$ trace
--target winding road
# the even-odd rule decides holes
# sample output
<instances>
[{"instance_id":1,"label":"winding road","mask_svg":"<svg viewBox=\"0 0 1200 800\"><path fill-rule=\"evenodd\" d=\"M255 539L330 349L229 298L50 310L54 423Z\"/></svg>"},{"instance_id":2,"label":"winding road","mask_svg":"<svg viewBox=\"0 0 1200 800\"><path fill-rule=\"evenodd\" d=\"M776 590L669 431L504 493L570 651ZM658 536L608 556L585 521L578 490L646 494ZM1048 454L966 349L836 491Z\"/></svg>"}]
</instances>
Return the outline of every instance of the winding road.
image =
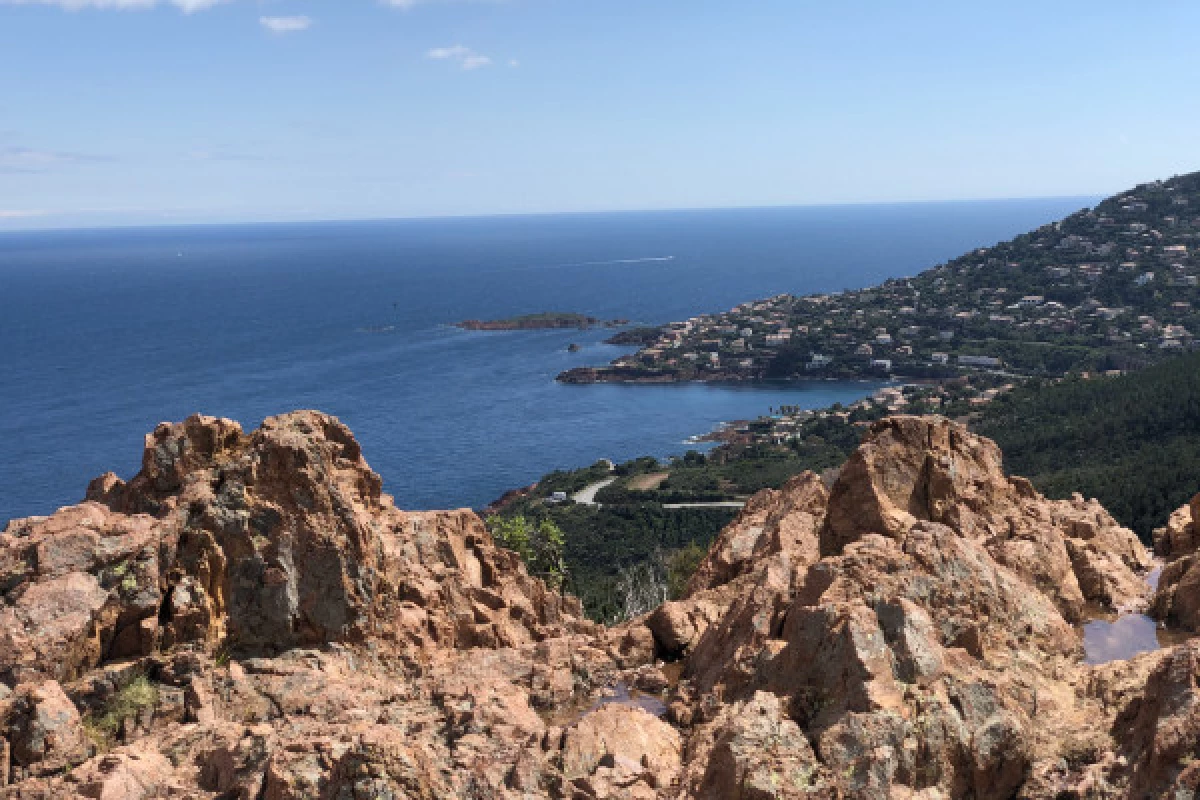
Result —
<instances>
[{"instance_id":1,"label":"winding road","mask_svg":"<svg viewBox=\"0 0 1200 800\"><path fill-rule=\"evenodd\" d=\"M596 503L595 498L599 490L613 483L618 479L615 475L589 485L577 493L571 496L571 500L578 504L593 506L598 506L601 504Z\"/></svg>"},{"instance_id":2,"label":"winding road","mask_svg":"<svg viewBox=\"0 0 1200 800\"><path fill-rule=\"evenodd\" d=\"M602 507L602 504L596 502L596 495L602 489L612 484L617 480L617 476L612 476L590 484L580 491L571 496L571 500L578 504L597 507ZM667 509L704 508L734 508L739 509L745 506L745 501L723 501L719 502L702 502L662 504L662 508Z\"/></svg>"}]
</instances>

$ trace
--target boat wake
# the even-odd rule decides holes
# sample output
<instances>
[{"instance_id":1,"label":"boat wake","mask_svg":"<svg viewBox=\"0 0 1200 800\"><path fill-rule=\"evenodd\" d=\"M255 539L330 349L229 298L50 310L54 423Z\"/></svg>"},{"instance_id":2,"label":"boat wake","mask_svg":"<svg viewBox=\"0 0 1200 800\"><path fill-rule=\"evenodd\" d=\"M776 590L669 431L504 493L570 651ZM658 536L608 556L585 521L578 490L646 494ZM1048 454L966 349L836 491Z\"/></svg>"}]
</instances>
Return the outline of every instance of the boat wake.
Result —
<instances>
[{"instance_id":1,"label":"boat wake","mask_svg":"<svg viewBox=\"0 0 1200 800\"><path fill-rule=\"evenodd\" d=\"M647 263L658 262L668 262L674 260L676 256L662 256L660 257L645 257L626 259L619 259L599 261L581 262L557 265L559 267L594 266Z\"/></svg>"},{"instance_id":2,"label":"boat wake","mask_svg":"<svg viewBox=\"0 0 1200 800\"><path fill-rule=\"evenodd\" d=\"M622 259L616 259L543 265L519 266L486 270L478 274L517 272L522 271L542 271L594 266L618 266L651 263L661 263L674 261L677 256L669 255L667 256L652 256Z\"/></svg>"}]
</instances>

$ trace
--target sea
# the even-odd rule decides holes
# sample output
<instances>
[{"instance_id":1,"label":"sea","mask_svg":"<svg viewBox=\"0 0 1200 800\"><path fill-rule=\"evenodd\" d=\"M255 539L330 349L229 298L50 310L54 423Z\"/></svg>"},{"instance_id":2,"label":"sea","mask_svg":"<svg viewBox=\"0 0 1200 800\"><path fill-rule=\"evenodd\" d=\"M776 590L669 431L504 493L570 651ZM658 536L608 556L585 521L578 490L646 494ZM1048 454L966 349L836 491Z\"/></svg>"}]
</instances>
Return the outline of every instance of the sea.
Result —
<instances>
[{"instance_id":1,"label":"sea","mask_svg":"<svg viewBox=\"0 0 1200 800\"><path fill-rule=\"evenodd\" d=\"M566 386L554 376L569 367L604 364L630 349L603 344L610 331L467 332L453 326L459 320L558 310L652 324L723 310L757 297L854 289L914 273L973 249L1000 241L1090 205L1094 197L980 202L76 230L0 233L0 520L47 513L81 499L89 479L110 470L128 479L138 470L145 435L158 423L198 412L235 418L250 430L268 416L305 407L334 413L354 431L388 492L406 509L481 507L508 489L528 484L548 471L646 455L667 457L697 446L687 440L729 420L756 417L781 404L817 407L860 399L877 385L857 382L807 382L758 386Z\"/></svg>"}]
</instances>

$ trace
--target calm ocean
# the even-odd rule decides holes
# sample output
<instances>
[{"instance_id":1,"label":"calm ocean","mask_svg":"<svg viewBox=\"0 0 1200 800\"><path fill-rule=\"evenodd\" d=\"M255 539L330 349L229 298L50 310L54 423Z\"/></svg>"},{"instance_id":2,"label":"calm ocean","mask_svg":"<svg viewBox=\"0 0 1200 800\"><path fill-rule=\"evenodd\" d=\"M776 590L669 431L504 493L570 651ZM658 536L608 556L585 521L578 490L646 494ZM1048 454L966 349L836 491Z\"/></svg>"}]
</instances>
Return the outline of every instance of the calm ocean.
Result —
<instances>
[{"instance_id":1,"label":"calm ocean","mask_svg":"<svg viewBox=\"0 0 1200 800\"><path fill-rule=\"evenodd\" d=\"M0 234L0 519L44 513L80 499L89 479L109 468L128 478L139 466L143 435L162 420L177 420L197 411L239 419L249 430L270 414L313 407L336 414L352 428L398 504L410 508L479 506L551 469L586 465L596 459L682 453L684 439L729 419L751 417L783 403L815 407L860 398L870 385L822 383L767 388L562 386L553 377L566 367L604 363L624 351L600 343L607 331L466 332L450 327L454 321L557 309L656 324L782 292L803 293L858 287L905 275L1060 217L1089 203L1087 198L969 203L138 229Z\"/></svg>"}]
</instances>

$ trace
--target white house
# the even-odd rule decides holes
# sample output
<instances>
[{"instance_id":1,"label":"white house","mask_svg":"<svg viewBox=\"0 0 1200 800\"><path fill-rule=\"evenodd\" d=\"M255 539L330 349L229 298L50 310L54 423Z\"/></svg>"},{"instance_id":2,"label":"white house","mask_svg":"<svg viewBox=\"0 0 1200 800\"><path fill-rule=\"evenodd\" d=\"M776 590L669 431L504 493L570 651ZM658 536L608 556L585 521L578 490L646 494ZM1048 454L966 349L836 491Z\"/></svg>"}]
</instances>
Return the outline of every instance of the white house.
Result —
<instances>
[{"instance_id":1,"label":"white house","mask_svg":"<svg viewBox=\"0 0 1200 800\"><path fill-rule=\"evenodd\" d=\"M806 365L806 370L815 370L824 368L833 362L833 358L820 354L814 354Z\"/></svg>"}]
</instances>

